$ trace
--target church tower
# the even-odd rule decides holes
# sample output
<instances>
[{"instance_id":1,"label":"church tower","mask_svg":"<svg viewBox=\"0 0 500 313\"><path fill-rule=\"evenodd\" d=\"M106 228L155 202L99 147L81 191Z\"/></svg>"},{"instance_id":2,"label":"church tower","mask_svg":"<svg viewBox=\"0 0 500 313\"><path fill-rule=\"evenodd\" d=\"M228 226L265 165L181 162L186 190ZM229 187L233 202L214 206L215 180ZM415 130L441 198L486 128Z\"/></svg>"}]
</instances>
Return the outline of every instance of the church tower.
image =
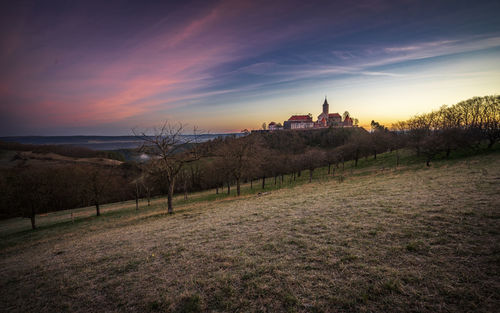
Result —
<instances>
[{"instance_id":1,"label":"church tower","mask_svg":"<svg viewBox=\"0 0 500 313\"><path fill-rule=\"evenodd\" d=\"M327 117L329 113L329 104L328 104L326 96L325 95L325 99L323 105L323 113L326 114Z\"/></svg>"}]
</instances>

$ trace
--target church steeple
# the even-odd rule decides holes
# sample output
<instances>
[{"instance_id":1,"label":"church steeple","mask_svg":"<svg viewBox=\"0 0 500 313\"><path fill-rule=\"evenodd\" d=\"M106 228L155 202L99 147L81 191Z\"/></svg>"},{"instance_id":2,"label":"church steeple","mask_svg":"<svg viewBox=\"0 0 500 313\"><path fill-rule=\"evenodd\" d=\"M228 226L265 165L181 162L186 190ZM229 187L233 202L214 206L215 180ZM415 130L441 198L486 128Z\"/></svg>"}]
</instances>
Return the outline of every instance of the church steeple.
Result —
<instances>
[{"instance_id":1,"label":"church steeple","mask_svg":"<svg viewBox=\"0 0 500 313\"><path fill-rule=\"evenodd\" d=\"M323 113L327 115L329 114L329 104L328 104L326 95L325 94L325 99L323 105Z\"/></svg>"}]
</instances>

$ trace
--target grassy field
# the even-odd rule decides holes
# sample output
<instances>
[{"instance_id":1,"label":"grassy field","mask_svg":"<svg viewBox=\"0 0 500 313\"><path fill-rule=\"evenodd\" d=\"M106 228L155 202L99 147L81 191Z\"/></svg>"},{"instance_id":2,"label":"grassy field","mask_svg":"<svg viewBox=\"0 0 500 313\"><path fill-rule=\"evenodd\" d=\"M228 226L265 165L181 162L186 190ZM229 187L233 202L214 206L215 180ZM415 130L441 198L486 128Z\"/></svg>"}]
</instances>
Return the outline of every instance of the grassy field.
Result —
<instances>
[{"instance_id":1,"label":"grassy field","mask_svg":"<svg viewBox=\"0 0 500 313\"><path fill-rule=\"evenodd\" d=\"M328 181L363 175L366 175L396 167L396 153L383 153L375 160L371 158L360 159L359 163L356 168L353 161L348 161L344 165L339 164L337 169L332 166L332 171L329 176L327 167L315 169L313 176L313 181ZM309 174L307 170L302 172L302 176L285 175L282 183L280 176L276 179L272 177L266 179L265 188L262 190L262 180L255 180L252 186L249 182L242 184L241 189L242 195L252 195L284 188L292 188L309 182ZM73 221L80 222L90 219L96 214L95 207L80 208L37 215L36 222L38 228L44 228L63 225ZM215 189L201 192L189 193L188 200L184 199L184 195L174 195L174 203L176 207L194 202L220 200L236 196L236 186L232 185L228 195L226 186L220 188L217 194ZM29 219L23 218L16 218L7 220L0 220L0 237L5 237L11 234L32 230ZM135 209L135 201L127 201L117 204L108 204L101 205L101 214L121 217L130 213L136 214ZM423 161L415 158L412 151L401 151L401 165L397 168L402 171L410 165L413 170L424 167ZM160 198L152 199L153 210L166 206L166 198ZM139 205L141 209L149 209L146 199L141 199Z\"/></svg>"},{"instance_id":2,"label":"grassy field","mask_svg":"<svg viewBox=\"0 0 500 313\"><path fill-rule=\"evenodd\" d=\"M155 199L151 207L136 211L132 202L106 205L100 218L93 217L93 208L75 209L75 224L68 217L69 212L59 212L39 218L40 229L31 232L28 220L15 219L0 222L0 311L26 312L83 311L139 311L162 312L234 311L333 312L343 311L456 312L496 312L500 303L500 155L496 152L479 156L434 162L430 168L411 160L395 169L390 154L380 155L377 161L362 160L358 169L346 168L341 179L324 175L325 168L314 173L320 178L309 184L305 183L306 173L296 183L285 177L284 188L274 190L273 179L266 195L258 195L259 189L245 186L243 196L238 198L209 191L190 196L188 201L177 198L175 215L165 215L164 199Z\"/></svg>"}]
</instances>

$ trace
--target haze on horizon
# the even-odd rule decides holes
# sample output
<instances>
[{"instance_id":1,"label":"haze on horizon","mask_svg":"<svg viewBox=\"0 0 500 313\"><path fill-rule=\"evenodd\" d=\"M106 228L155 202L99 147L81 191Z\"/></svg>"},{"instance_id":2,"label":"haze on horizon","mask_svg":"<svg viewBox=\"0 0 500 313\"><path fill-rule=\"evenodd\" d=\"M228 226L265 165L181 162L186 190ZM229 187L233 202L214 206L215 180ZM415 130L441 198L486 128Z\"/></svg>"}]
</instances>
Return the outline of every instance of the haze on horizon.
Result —
<instances>
[{"instance_id":1,"label":"haze on horizon","mask_svg":"<svg viewBox=\"0 0 500 313\"><path fill-rule=\"evenodd\" d=\"M33 135L129 135L132 128L149 128L168 120L186 123L214 133L259 128L262 122L281 122L296 112L319 115L324 96L328 95L331 113L348 111L365 126L373 119L386 124L473 97L500 93L500 2L496 1L294 1L223 1L136 1L15 1L0 5L0 136Z\"/></svg>"}]
</instances>

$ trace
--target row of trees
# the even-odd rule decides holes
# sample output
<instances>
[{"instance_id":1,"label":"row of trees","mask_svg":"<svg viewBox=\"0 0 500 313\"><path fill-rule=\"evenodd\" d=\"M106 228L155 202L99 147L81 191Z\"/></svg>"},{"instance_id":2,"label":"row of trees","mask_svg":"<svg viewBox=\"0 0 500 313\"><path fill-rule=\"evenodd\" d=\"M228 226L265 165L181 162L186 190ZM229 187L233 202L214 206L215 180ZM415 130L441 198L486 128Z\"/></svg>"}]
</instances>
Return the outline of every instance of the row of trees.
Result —
<instances>
[{"instance_id":1,"label":"row of trees","mask_svg":"<svg viewBox=\"0 0 500 313\"><path fill-rule=\"evenodd\" d=\"M143 151L147 150L153 157L150 163L150 181L162 182L167 186L168 209L172 213L171 199L176 183L192 190L215 188L217 192L226 185L228 192L233 184L236 188L236 194L241 195L241 182L252 182L257 179L261 180L262 188L266 188L266 178L274 178L275 182L286 174L293 174L294 178L301 175L303 171L307 170L311 181L315 169L321 166L328 165L330 171L346 161L354 159L356 163L359 158L373 152L377 153L384 148L370 148L371 135L362 128L318 130L315 134L308 131L299 132L295 131L282 131L274 133L258 133L239 138L229 137L194 146L189 150L177 153L175 149L181 149L186 144L178 140L182 125L178 126L173 132L173 126L167 125L153 136L142 135L146 143ZM321 144L317 145L316 142L322 142L325 137L330 141L330 148L323 148ZM317 141L320 136L324 138Z\"/></svg>"},{"instance_id":2,"label":"row of trees","mask_svg":"<svg viewBox=\"0 0 500 313\"><path fill-rule=\"evenodd\" d=\"M228 190L233 182L236 186L236 194L240 196L241 182L261 179L264 189L267 178L277 178L286 174L300 176L303 170L308 170L310 181L316 167L328 166L328 174L350 159L356 167L360 158L372 155L375 160L378 154L388 151L395 151L397 167L400 161L399 151L404 148L414 149L418 157L423 155L428 167L433 158L440 154L448 157L453 150L462 149L478 149L485 143L489 149L499 140L500 96L488 96L480 98L473 98L449 107L444 106L437 111L416 116L406 121L396 123L391 130L373 120L370 133L361 128L335 128L305 131L285 131L251 134L242 138L227 138L217 140L201 145L204 156L209 158L210 162L204 162L198 174L197 180L202 182L200 188L217 188L227 184Z\"/></svg>"},{"instance_id":3,"label":"row of trees","mask_svg":"<svg viewBox=\"0 0 500 313\"><path fill-rule=\"evenodd\" d=\"M201 144L196 144L196 136L187 137L183 136L184 126L166 123L152 135L143 133L135 134L145 141L139 152L152 156L149 161L142 164L125 162L118 166L112 165L81 163L42 165L23 165L1 170L0 183L1 217L23 216L31 219L33 228L35 228L35 216L43 213L94 205L98 217L101 213L101 204L106 203L134 199L138 208L138 198L166 195L168 212L173 213L173 194L182 192L186 195L190 191L214 188L218 191L222 186L227 186L228 190L235 184L237 194L241 195L241 183L262 178L262 188L266 188L266 178L274 178L276 184L278 177L292 172L299 176L301 172L308 169L311 177L315 167L322 165L327 155L321 148L315 147L316 143L322 141L321 137L329 138L331 144L340 145L347 140L348 134L344 132L333 135L329 132L310 134L306 132L282 132L281 138L271 134L254 134L239 138L228 137Z\"/></svg>"},{"instance_id":4,"label":"row of trees","mask_svg":"<svg viewBox=\"0 0 500 313\"><path fill-rule=\"evenodd\" d=\"M453 150L462 149L478 149L485 143L490 150L500 139L500 96L485 96L472 98L458 103L452 106L443 106L439 110L424 114L418 115L406 121L400 122L392 126L395 130L406 135L407 142L407 146L414 149L418 156L425 155L427 166L433 158L442 153L448 157Z\"/></svg>"},{"instance_id":5,"label":"row of trees","mask_svg":"<svg viewBox=\"0 0 500 313\"><path fill-rule=\"evenodd\" d=\"M75 165L52 168L15 168L5 172L0 181L2 202L7 204L2 210L2 216L27 216L32 218L34 228L34 214L89 205L96 205L96 215L100 215L100 204L120 200L135 199L137 209L140 196L150 198L155 195L167 195L168 212L173 213L173 194L183 192L186 198L189 191L215 188L216 193L225 186L229 193L231 186L236 186L236 194L240 196L242 183L260 180L261 188L265 188L271 178L282 183L284 175L290 175L291 179L299 178L306 171L311 182L316 168L328 166L328 174L333 175L338 168L343 167L346 161L353 161L353 165L357 167L359 159L372 157L376 160L378 154L388 151L394 151L396 158L396 166L400 166L399 151L404 148L413 150L419 156L423 156L427 166L436 155L449 156L452 151L458 149L478 149L484 145L490 148L499 141L500 99L496 96L473 98L450 107L442 107L437 111L416 116L406 121L396 123L391 130L373 120L370 132L360 128L337 128L296 131L285 131L249 134L243 137L226 137L199 144L196 135L188 137L183 136L185 126L166 123L152 134L137 133L144 143L139 152L149 154L151 160L142 164L124 163L118 166Z\"/></svg>"},{"instance_id":6,"label":"row of trees","mask_svg":"<svg viewBox=\"0 0 500 313\"><path fill-rule=\"evenodd\" d=\"M135 196L133 181L139 171L137 167L124 163L120 166L73 163L69 165L62 164L45 166L22 166L2 170L0 177L0 199L2 204L0 214L3 217L23 216L31 219L32 227L35 228L35 215L44 213L81 207L95 205L97 216L101 215L100 206L105 203L127 200Z\"/></svg>"}]
</instances>

